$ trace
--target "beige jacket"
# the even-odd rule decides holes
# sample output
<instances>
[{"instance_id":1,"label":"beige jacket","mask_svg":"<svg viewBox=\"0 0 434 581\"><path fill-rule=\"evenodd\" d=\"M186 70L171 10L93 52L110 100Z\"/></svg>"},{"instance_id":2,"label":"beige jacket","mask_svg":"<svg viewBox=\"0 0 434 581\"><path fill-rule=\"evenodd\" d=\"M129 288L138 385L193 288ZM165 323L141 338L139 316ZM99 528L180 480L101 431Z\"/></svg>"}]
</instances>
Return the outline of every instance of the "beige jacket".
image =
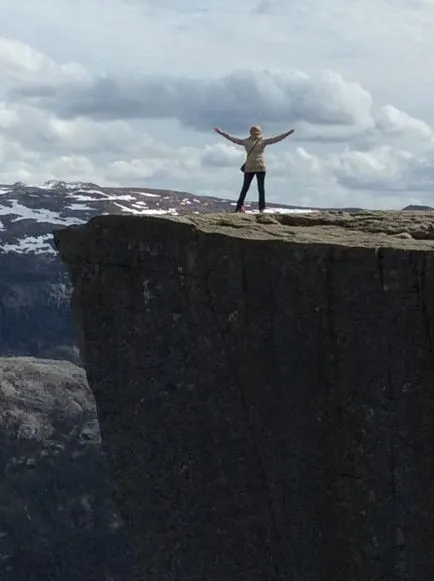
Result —
<instances>
[{"instance_id":1,"label":"beige jacket","mask_svg":"<svg viewBox=\"0 0 434 581\"><path fill-rule=\"evenodd\" d=\"M255 141L250 137L244 139L235 137L226 134L225 137L234 143L244 146L247 154L245 172L251 172L266 171L266 162L264 150L266 146L281 141L290 135L293 131L289 131L282 134L269 138L261 138Z\"/></svg>"}]
</instances>

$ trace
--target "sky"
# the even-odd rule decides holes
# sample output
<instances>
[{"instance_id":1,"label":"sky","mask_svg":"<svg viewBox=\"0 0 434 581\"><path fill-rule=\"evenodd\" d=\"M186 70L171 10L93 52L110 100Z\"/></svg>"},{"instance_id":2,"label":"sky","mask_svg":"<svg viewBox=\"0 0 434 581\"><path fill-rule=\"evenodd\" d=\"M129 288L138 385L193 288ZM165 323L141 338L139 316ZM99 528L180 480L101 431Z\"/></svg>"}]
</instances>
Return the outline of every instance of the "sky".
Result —
<instances>
[{"instance_id":1,"label":"sky","mask_svg":"<svg viewBox=\"0 0 434 581\"><path fill-rule=\"evenodd\" d=\"M258 123L269 137L294 128L293 136L267 148L266 192L268 202L325 207L399 208L409 204L434 204L434 74L434 0L188 0L19 0L0 0L0 182L38 184L47 180L88 181L101 185L162 188L235 199L241 187L244 150L214 133L214 126L238 137L247 137L250 125ZM248 199L257 200L256 186L253 182Z\"/></svg>"}]
</instances>

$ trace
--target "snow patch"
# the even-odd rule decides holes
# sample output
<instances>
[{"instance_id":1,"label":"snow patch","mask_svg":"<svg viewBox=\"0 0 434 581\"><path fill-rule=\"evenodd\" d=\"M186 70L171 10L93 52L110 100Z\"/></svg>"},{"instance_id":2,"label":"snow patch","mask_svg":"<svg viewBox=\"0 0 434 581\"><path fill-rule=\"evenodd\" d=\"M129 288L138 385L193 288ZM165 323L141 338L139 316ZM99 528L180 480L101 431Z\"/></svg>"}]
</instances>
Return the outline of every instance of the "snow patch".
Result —
<instances>
[{"instance_id":1,"label":"snow patch","mask_svg":"<svg viewBox=\"0 0 434 581\"><path fill-rule=\"evenodd\" d=\"M0 252L4 253L8 253L12 252L20 254L57 254L56 250L53 247L47 240L52 240L52 234L45 234L37 237L31 237L31 236L21 239L17 244L0 244Z\"/></svg>"},{"instance_id":2,"label":"snow patch","mask_svg":"<svg viewBox=\"0 0 434 581\"><path fill-rule=\"evenodd\" d=\"M68 209L74 211L88 210L90 211L94 209L89 206L84 205L77 203L73 203L65 207Z\"/></svg>"},{"instance_id":3,"label":"snow patch","mask_svg":"<svg viewBox=\"0 0 434 581\"><path fill-rule=\"evenodd\" d=\"M160 198L161 196L162 195L156 194L155 194L147 192L141 192L133 190L130 190L135 194L142 195L142 196L154 198Z\"/></svg>"},{"instance_id":4,"label":"snow patch","mask_svg":"<svg viewBox=\"0 0 434 581\"><path fill-rule=\"evenodd\" d=\"M312 213L318 211L316 210L297 208L293 209L289 208L270 208L272 209L267 209L266 208L265 213L269 213L290 214L297 214Z\"/></svg>"},{"instance_id":5,"label":"snow patch","mask_svg":"<svg viewBox=\"0 0 434 581\"><path fill-rule=\"evenodd\" d=\"M104 196L108 196L103 191L95 189L82 189L80 188L74 191L74 198L76 192L83 192L89 194L96 194Z\"/></svg>"},{"instance_id":6,"label":"snow patch","mask_svg":"<svg viewBox=\"0 0 434 581\"><path fill-rule=\"evenodd\" d=\"M87 195L81 195L79 194L75 195L69 197L75 200L73 201L80 202L91 202L102 201L100 200L95 198Z\"/></svg>"},{"instance_id":7,"label":"snow patch","mask_svg":"<svg viewBox=\"0 0 434 581\"><path fill-rule=\"evenodd\" d=\"M121 204L115 203L115 205L123 210L127 213L135 215L162 215L166 214L177 215L179 214L175 208L165 209L148 209L150 208L142 209L135 209L131 207L126 207Z\"/></svg>"},{"instance_id":8,"label":"snow patch","mask_svg":"<svg viewBox=\"0 0 434 581\"><path fill-rule=\"evenodd\" d=\"M84 221L76 218L68 217L61 217L55 212L45 209L38 210L30 208L21 204L15 200L11 200L11 206L0 206L0 215L7 215L14 214L19 217L11 221L16 222L23 220L33 220L39 223L48 223L56 225L69 225L80 224Z\"/></svg>"},{"instance_id":9,"label":"snow patch","mask_svg":"<svg viewBox=\"0 0 434 581\"><path fill-rule=\"evenodd\" d=\"M39 184L31 184L19 182L15 185L20 185L26 187L37 188L43 190L50 190L63 189L69 191L84 191L94 193L103 193L99 190L92 189L95 184L87 184L83 182L67 182L60 180L49 180Z\"/></svg>"}]
</instances>

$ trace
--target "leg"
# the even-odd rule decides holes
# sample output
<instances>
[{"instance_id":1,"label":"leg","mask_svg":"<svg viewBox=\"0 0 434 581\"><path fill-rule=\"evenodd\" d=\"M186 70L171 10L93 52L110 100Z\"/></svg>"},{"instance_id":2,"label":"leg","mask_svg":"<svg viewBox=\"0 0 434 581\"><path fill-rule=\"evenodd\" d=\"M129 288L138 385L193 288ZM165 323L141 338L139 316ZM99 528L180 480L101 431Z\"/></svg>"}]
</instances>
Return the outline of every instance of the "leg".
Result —
<instances>
[{"instance_id":1,"label":"leg","mask_svg":"<svg viewBox=\"0 0 434 581\"><path fill-rule=\"evenodd\" d=\"M261 212L265 210L265 178L266 172L264 171L260 171L262 172L256 172L258 190L259 198L259 211Z\"/></svg>"},{"instance_id":2,"label":"leg","mask_svg":"<svg viewBox=\"0 0 434 581\"><path fill-rule=\"evenodd\" d=\"M238 212L240 211L243 205L248 191L251 183L254 176L254 172L245 172L244 175L244 179L242 188L237 202L236 209L235 211Z\"/></svg>"}]
</instances>

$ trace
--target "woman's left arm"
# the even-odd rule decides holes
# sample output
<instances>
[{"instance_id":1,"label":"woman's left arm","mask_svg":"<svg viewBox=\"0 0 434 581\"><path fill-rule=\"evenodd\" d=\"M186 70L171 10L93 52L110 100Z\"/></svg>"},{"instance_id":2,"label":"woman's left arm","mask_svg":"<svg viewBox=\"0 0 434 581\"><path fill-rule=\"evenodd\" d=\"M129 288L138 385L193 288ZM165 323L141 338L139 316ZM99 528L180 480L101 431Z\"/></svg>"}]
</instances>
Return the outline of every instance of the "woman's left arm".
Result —
<instances>
[{"instance_id":1,"label":"woman's left arm","mask_svg":"<svg viewBox=\"0 0 434 581\"><path fill-rule=\"evenodd\" d=\"M277 143L283 140L289 136L293 133L294 133L294 129L292 129L287 132L278 135L274 137L263 139L263 143L266 145Z\"/></svg>"}]
</instances>

